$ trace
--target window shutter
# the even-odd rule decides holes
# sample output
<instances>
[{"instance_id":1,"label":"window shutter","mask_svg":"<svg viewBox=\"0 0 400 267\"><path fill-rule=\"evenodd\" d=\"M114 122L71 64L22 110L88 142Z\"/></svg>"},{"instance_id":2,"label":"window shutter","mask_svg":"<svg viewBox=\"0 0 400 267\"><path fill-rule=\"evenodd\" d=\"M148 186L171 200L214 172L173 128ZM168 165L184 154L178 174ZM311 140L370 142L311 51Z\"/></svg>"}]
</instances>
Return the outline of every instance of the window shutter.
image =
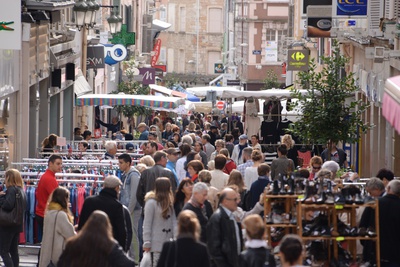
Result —
<instances>
[{"instance_id":1,"label":"window shutter","mask_svg":"<svg viewBox=\"0 0 400 267\"><path fill-rule=\"evenodd\" d=\"M380 29L380 20L383 16L383 1L381 0L369 0L368 3L368 15L369 13L368 20L368 34L373 37L377 36L381 36L384 34L383 33Z\"/></svg>"}]
</instances>

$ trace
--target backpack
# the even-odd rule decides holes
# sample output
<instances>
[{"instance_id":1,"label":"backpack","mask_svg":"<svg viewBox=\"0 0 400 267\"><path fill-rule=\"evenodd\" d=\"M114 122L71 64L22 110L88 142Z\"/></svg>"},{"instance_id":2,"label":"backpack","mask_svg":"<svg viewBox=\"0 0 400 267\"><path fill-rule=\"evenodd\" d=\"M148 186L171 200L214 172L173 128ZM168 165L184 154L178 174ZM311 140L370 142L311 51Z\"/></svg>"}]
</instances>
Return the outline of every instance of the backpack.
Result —
<instances>
[{"instance_id":1,"label":"backpack","mask_svg":"<svg viewBox=\"0 0 400 267\"><path fill-rule=\"evenodd\" d=\"M251 194L250 190L245 190L243 194L243 196L241 196L241 208L245 211L250 211L251 209Z\"/></svg>"}]
</instances>

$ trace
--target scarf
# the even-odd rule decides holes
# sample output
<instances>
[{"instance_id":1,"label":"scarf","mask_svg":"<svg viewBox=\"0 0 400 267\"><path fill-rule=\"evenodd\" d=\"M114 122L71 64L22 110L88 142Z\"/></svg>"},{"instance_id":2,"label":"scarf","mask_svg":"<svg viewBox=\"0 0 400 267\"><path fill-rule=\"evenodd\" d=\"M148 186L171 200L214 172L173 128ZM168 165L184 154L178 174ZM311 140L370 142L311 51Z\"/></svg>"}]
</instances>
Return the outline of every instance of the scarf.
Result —
<instances>
[{"instance_id":1,"label":"scarf","mask_svg":"<svg viewBox=\"0 0 400 267\"><path fill-rule=\"evenodd\" d=\"M243 149L247 147L248 146L247 143L243 145L239 144L238 145L239 149L238 160L238 162L241 157Z\"/></svg>"},{"instance_id":2,"label":"scarf","mask_svg":"<svg viewBox=\"0 0 400 267\"><path fill-rule=\"evenodd\" d=\"M70 223L73 224L73 216L70 215L68 211L68 210L63 209L61 205L55 202L50 202L47 207L48 212L50 210L54 210L66 212Z\"/></svg>"}]
</instances>

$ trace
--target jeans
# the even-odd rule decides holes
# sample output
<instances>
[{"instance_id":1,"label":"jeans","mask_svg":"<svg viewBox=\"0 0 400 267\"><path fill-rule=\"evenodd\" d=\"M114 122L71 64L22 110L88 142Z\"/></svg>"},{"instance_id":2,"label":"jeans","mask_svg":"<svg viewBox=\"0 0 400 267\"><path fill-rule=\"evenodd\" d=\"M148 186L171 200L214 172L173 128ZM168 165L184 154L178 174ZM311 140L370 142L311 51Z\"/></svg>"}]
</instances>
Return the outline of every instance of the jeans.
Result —
<instances>
[{"instance_id":1,"label":"jeans","mask_svg":"<svg viewBox=\"0 0 400 267\"><path fill-rule=\"evenodd\" d=\"M138 230L139 248L139 256L140 260L142 259L143 255L143 229L144 217L144 213L143 211L139 219L138 224Z\"/></svg>"},{"instance_id":2,"label":"jeans","mask_svg":"<svg viewBox=\"0 0 400 267\"><path fill-rule=\"evenodd\" d=\"M15 267L19 266L19 256L18 252L19 234L20 232L18 228L8 228L4 229L0 229L0 256L1 256L6 267Z\"/></svg>"}]
</instances>

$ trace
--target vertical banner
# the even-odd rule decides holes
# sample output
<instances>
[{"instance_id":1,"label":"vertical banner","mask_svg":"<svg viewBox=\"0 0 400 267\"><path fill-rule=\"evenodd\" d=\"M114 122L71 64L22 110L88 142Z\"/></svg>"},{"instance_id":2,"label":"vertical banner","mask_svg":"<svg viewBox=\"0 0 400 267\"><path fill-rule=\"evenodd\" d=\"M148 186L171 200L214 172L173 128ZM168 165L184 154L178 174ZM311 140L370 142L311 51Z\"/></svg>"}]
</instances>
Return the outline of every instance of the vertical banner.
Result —
<instances>
[{"instance_id":1,"label":"vertical banner","mask_svg":"<svg viewBox=\"0 0 400 267\"><path fill-rule=\"evenodd\" d=\"M0 49L5 49L20 50L21 48L21 1L9 0L2 0L2 8L0 8L0 40L4 40L0 42Z\"/></svg>"},{"instance_id":2,"label":"vertical banner","mask_svg":"<svg viewBox=\"0 0 400 267\"><path fill-rule=\"evenodd\" d=\"M151 58L151 67L154 67L157 63L160 53L161 45L161 39L158 38L155 43L154 48L153 50L154 54Z\"/></svg>"}]
</instances>

